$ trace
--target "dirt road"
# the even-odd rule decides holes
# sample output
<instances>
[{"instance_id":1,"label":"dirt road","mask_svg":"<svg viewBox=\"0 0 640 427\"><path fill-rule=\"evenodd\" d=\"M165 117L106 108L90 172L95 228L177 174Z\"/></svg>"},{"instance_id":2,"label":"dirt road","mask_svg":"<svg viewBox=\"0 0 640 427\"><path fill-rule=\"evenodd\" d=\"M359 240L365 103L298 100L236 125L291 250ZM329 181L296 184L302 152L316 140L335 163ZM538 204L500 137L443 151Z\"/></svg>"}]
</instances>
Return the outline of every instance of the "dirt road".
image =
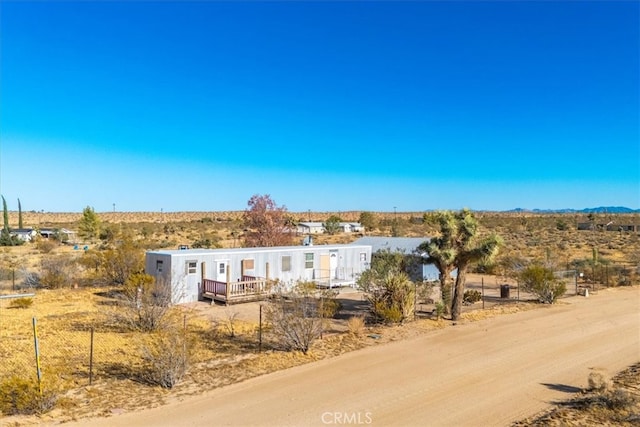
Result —
<instances>
[{"instance_id":1,"label":"dirt road","mask_svg":"<svg viewBox=\"0 0 640 427\"><path fill-rule=\"evenodd\" d=\"M640 294L637 288L604 290L588 298L576 297L565 300L559 305L463 324L428 333L415 339L371 347L335 358L260 377L155 409L66 424L70 426L215 426L230 425L282 426L365 425L388 426L504 426L545 409L550 402L567 398L585 384L592 368L612 374L640 360Z\"/></svg>"}]
</instances>

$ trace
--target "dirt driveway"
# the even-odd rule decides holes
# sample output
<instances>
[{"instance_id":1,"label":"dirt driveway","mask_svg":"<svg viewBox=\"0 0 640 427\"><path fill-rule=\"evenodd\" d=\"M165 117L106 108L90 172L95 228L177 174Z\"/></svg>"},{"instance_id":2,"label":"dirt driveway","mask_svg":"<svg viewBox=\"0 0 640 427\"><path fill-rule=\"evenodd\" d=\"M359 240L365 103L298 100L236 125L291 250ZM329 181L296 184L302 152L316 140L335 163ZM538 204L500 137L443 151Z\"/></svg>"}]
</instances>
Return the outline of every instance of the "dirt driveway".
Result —
<instances>
[{"instance_id":1,"label":"dirt driveway","mask_svg":"<svg viewBox=\"0 0 640 427\"><path fill-rule=\"evenodd\" d=\"M563 300L561 304L463 324L427 333L417 338L371 347L334 358L259 377L154 409L114 416L107 419L87 419L67 426L203 426L218 425L257 426L388 425L411 426L505 426L545 409L550 402L563 399L586 384L588 375L593 369L612 374L640 360L640 294L637 288L603 290L590 298L574 297Z\"/></svg>"}]
</instances>

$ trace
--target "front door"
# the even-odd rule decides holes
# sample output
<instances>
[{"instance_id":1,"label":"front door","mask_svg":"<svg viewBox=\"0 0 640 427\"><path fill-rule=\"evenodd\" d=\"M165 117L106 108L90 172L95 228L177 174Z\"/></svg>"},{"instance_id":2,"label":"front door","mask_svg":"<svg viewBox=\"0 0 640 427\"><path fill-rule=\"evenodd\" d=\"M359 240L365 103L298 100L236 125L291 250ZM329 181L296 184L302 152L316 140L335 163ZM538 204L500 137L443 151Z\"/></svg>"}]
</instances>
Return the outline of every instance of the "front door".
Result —
<instances>
[{"instance_id":1,"label":"front door","mask_svg":"<svg viewBox=\"0 0 640 427\"><path fill-rule=\"evenodd\" d=\"M338 252L339 251L335 250L334 251L330 251L330 277L333 278L337 278L337 274L336 271L338 267Z\"/></svg>"},{"instance_id":2,"label":"front door","mask_svg":"<svg viewBox=\"0 0 640 427\"><path fill-rule=\"evenodd\" d=\"M320 260L319 279L329 279L330 277L330 258L329 254L320 254Z\"/></svg>"},{"instance_id":3,"label":"front door","mask_svg":"<svg viewBox=\"0 0 640 427\"><path fill-rule=\"evenodd\" d=\"M228 260L219 260L215 262L216 266L215 280L219 282L226 282L227 280Z\"/></svg>"}]
</instances>

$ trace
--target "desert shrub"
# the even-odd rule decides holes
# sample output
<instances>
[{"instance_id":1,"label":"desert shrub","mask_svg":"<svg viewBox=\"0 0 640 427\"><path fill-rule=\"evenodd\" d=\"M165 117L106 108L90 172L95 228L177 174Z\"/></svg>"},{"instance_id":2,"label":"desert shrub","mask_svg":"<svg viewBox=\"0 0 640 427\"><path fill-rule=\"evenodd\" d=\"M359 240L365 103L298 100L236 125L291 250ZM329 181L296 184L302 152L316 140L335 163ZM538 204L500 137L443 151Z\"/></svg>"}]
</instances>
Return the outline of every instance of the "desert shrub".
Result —
<instances>
[{"instance_id":1,"label":"desert shrub","mask_svg":"<svg viewBox=\"0 0 640 427\"><path fill-rule=\"evenodd\" d=\"M132 274L144 271L144 260L145 256L144 251L130 236L126 235L113 246L105 246L105 249L100 251L92 250L86 251L81 258L81 263L93 277L95 283L101 285L121 285L125 283Z\"/></svg>"},{"instance_id":2,"label":"desert shrub","mask_svg":"<svg viewBox=\"0 0 640 427\"><path fill-rule=\"evenodd\" d=\"M552 270L541 265L531 265L523 270L520 275L520 282L524 290L537 296L538 300L543 303L553 304L556 300L566 292L566 285L563 281L556 278Z\"/></svg>"},{"instance_id":3,"label":"desert shrub","mask_svg":"<svg viewBox=\"0 0 640 427\"><path fill-rule=\"evenodd\" d=\"M40 267L41 273L39 280L40 285L46 288L53 289L57 289L65 287L70 287L73 281L76 270L76 264L69 256L53 256L42 258Z\"/></svg>"},{"instance_id":4,"label":"desert shrub","mask_svg":"<svg viewBox=\"0 0 640 427\"><path fill-rule=\"evenodd\" d=\"M41 394L37 381L16 376L12 376L3 380L0 384L0 412L4 415L22 415L41 414L49 411L54 408L57 400L57 392L51 388L44 387Z\"/></svg>"},{"instance_id":5,"label":"desert shrub","mask_svg":"<svg viewBox=\"0 0 640 427\"><path fill-rule=\"evenodd\" d=\"M444 315L446 310L445 304L441 301L439 301L435 303L435 309L434 311L437 319L441 319Z\"/></svg>"},{"instance_id":6,"label":"desert shrub","mask_svg":"<svg viewBox=\"0 0 640 427\"><path fill-rule=\"evenodd\" d=\"M336 298L338 294L338 290L330 289L319 290L319 295L318 295L320 307L321 316L324 318L332 318L336 316L342 307L342 305Z\"/></svg>"},{"instance_id":7,"label":"desert shrub","mask_svg":"<svg viewBox=\"0 0 640 427\"><path fill-rule=\"evenodd\" d=\"M474 303L482 300L482 295L480 291L476 290L466 290L464 293L463 298L463 302L467 304L472 304Z\"/></svg>"},{"instance_id":8,"label":"desert shrub","mask_svg":"<svg viewBox=\"0 0 640 427\"><path fill-rule=\"evenodd\" d=\"M366 293L366 297L371 305L371 311L375 321L387 323L401 323L410 318L413 314L415 306L415 287L406 273L397 269L393 269L384 274L363 275L359 281L360 288Z\"/></svg>"},{"instance_id":9,"label":"desert shrub","mask_svg":"<svg viewBox=\"0 0 640 427\"><path fill-rule=\"evenodd\" d=\"M365 328L365 322L364 317L360 316L352 316L347 320L347 324L348 332L353 335L357 336L361 336L364 332Z\"/></svg>"},{"instance_id":10,"label":"desert shrub","mask_svg":"<svg viewBox=\"0 0 640 427\"><path fill-rule=\"evenodd\" d=\"M275 295L267 306L266 314L267 320L270 325L270 332L284 349L301 351L306 354L315 340L321 336L323 328L323 316L319 309L318 300L310 290L311 286L305 282L301 282L291 292L281 292Z\"/></svg>"},{"instance_id":11,"label":"desert shrub","mask_svg":"<svg viewBox=\"0 0 640 427\"><path fill-rule=\"evenodd\" d=\"M604 406L611 410L622 410L627 409L633 406L638 402L638 398L624 389L619 387L607 391L600 396L600 398Z\"/></svg>"},{"instance_id":12,"label":"desert shrub","mask_svg":"<svg viewBox=\"0 0 640 427\"><path fill-rule=\"evenodd\" d=\"M26 270L24 267L21 271L21 276L23 277L21 287L24 288L35 288L40 286L40 277L37 273Z\"/></svg>"},{"instance_id":13,"label":"desert shrub","mask_svg":"<svg viewBox=\"0 0 640 427\"><path fill-rule=\"evenodd\" d=\"M33 303L33 299L29 297L20 297L22 298L17 298L12 300L9 306L11 308L25 309L30 307Z\"/></svg>"},{"instance_id":14,"label":"desert shrub","mask_svg":"<svg viewBox=\"0 0 640 427\"><path fill-rule=\"evenodd\" d=\"M156 282L153 276L143 273L136 273L131 275L122 288L121 298L120 303L116 310L113 314L116 321L129 327L130 329L145 332L152 332L160 329L164 327L169 317L171 297L171 290L162 283Z\"/></svg>"},{"instance_id":15,"label":"desert shrub","mask_svg":"<svg viewBox=\"0 0 640 427\"><path fill-rule=\"evenodd\" d=\"M37 249L43 254L47 254L52 252L53 250L59 246L59 242L54 239L42 239L42 238L37 240L36 245Z\"/></svg>"},{"instance_id":16,"label":"desert shrub","mask_svg":"<svg viewBox=\"0 0 640 427\"><path fill-rule=\"evenodd\" d=\"M238 311L232 310L227 307L225 313L226 314L224 322L223 321L224 326L228 333L230 338L234 338L236 336L237 318L239 314Z\"/></svg>"},{"instance_id":17,"label":"desert shrub","mask_svg":"<svg viewBox=\"0 0 640 427\"><path fill-rule=\"evenodd\" d=\"M189 355L190 346L187 345L187 341L186 332L179 328L166 328L161 331L152 335L151 340L142 346L141 355L145 367L140 372L141 379L149 384L171 389L182 380L188 369Z\"/></svg>"},{"instance_id":18,"label":"desert shrub","mask_svg":"<svg viewBox=\"0 0 640 427\"><path fill-rule=\"evenodd\" d=\"M588 391L601 392L605 391L610 388L611 384L610 380L607 379L602 373L598 372L591 372L588 377Z\"/></svg>"},{"instance_id":19,"label":"desert shrub","mask_svg":"<svg viewBox=\"0 0 640 427\"><path fill-rule=\"evenodd\" d=\"M372 302L372 310L374 314L376 319L385 323L401 323L404 319L402 310L396 305L389 305L384 301L381 300Z\"/></svg>"}]
</instances>

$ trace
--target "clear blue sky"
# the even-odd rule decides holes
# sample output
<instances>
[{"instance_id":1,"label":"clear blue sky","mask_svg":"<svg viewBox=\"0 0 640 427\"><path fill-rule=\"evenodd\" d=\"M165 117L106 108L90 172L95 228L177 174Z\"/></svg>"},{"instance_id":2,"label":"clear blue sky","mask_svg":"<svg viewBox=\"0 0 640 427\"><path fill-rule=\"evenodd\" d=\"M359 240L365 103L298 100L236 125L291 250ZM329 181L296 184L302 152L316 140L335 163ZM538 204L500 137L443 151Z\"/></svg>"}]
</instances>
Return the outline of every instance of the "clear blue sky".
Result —
<instances>
[{"instance_id":1,"label":"clear blue sky","mask_svg":"<svg viewBox=\"0 0 640 427\"><path fill-rule=\"evenodd\" d=\"M0 2L0 191L14 211L20 198L23 210L78 212L90 205L98 212L117 211L195 211L244 210L252 194L267 194L291 211L417 211L441 209L583 208L601 206L640 207L640 34L640 3L636 1L356 2L219 2L5 1Z\"/></svg>"}]
</instances>

